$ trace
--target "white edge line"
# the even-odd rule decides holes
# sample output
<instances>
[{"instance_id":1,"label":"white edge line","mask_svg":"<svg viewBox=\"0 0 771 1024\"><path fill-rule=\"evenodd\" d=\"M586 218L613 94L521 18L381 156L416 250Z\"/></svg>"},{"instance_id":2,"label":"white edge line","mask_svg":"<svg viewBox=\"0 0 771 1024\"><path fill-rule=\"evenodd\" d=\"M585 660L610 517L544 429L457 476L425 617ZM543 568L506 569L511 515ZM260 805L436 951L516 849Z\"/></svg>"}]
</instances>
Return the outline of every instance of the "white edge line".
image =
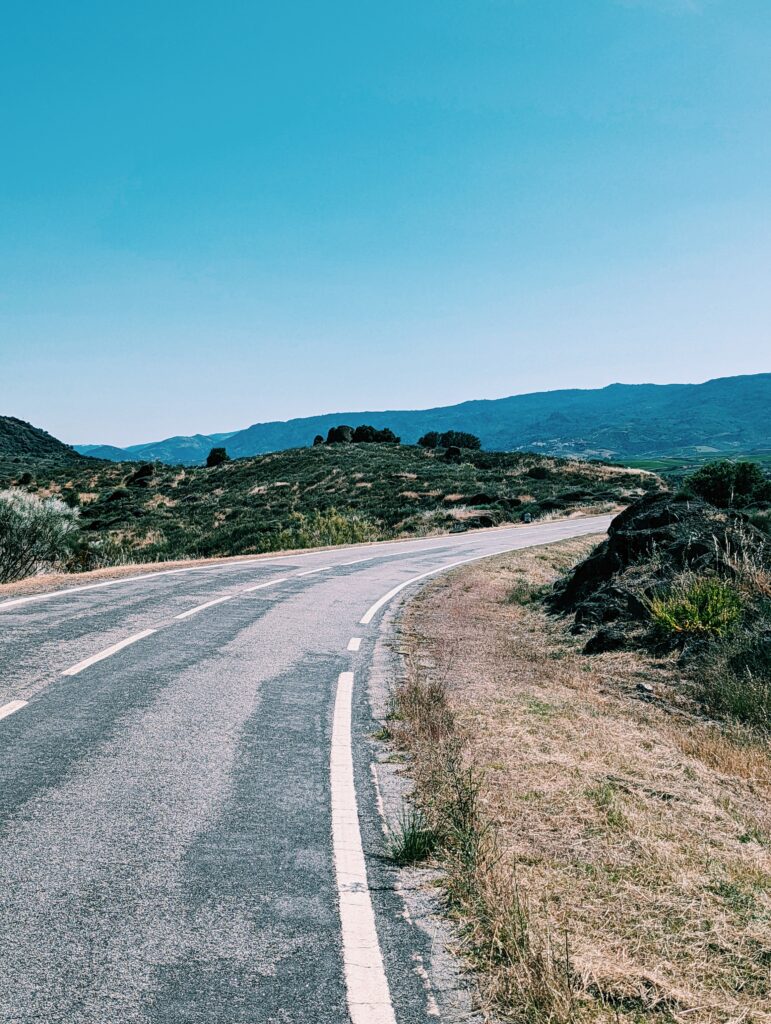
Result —
<instances>
[{"instance_id":1,"label":"white edge line","mask_svg":"<svg viewBox=\"0 0 771 1024\"><path fill-rule=\"evenodd\" d=\"M540 546L539 544L531 545L525 544L518 547L506 547L496 551L491 551L452 562L413 577L401 583L388 592L372 605L359 621L363 625L368 625L374 616L383 606L404 589L413 583L461 565L523 549L532 546ZM570 539L595 532L588 527L578 533L571 533L565 539ZM579 520L556 520L555 525L564 526ZM582 522L589 523L591 517L586 517ZM545 544L552 543L548 540L543 542ZM543 526L551 524L540 524Z\"/></svg>"},{"instance_id":2,"label":"white edge line","mask_svg":"<svg viewBox=\"0 0 771 1024\"><path fill-rule=\"evenodd\" d=\"M26 706L27 706L28 702L24 700L14 700L0 707L0 720L9 716Z\"/></svg>"},{"instance_id":3,"label":"white edge line","mask_svg":"<svg viewBox=\"0 0 771 1024\"><path fill-rule=\"evenodd\" d=\"M183 620L206 609L233 599L237 595L228 595L226 596L214 599L199 605L175 616L175 620Z\"/></svg>"},{"instance_id":4,"label":"white edge line","mask_svg":"<svg viewBox=\"0 0 771 1024\"><path fill-rule=\"evenodd\" d=\"M0 611L35 602L48 600L82 592L125 584L172 575L210 570L220 571L250 565L263 566L294 559L307 557L318 552L288 554L267 559L258 558L225 563L213 563L128 576L117 579L70 587L59 590L0 601ZM450 535L437 538L420 548L402 550L395 552L377 553L366 558L338 564L348 565L377 558L397 557L423 551L430 551L448 541ZM581 521L589 523L599 519L613 519L612 514L604 513L600 515L571 520L554 520L553 525L565 525ZM532 523L533 524L514 525L505 529L521 531L528 531L535 527L545 527L553 523ZM384 543L410 544L410 541L389 541Z\"/></svg>"},{"instance_id":5,"label":"white edge line","mask_svg":"<svg viewBox=\"0 0 771 1024\"><path fill-rule=\"evenodd\" d=\"M360 620L360 624L368 625L376 613L389 601L405 588L415 582L465 563L487 557L492 557L496 554L506 552L493 552L483 555L456 561L410 578L390 590L371 606Z\"/></svg>"},{"instance_id":6,"label":"white edge line","mask_svg":"<svg viewBox=\"0 0 771 1024\"><path fill-rule=\"evenodd\" d=\"M156 632L156 629L146 629L115 644L101 652L78 663L62 672L63 676L74 676L90 666L116 653L126 647Z\"/></svg>"},{"instance_id":7,"label":"white edge line","mask_svg":"<svg viewBox=\"0 0 771 1024\"><path fill-rule=\"evenodd\" d=\"M347 650L351 652L355 652L359 651L362 639L363 638L357 637L352 637L349 641L347 646Z\"/></svg>"},{"instance_id":8,"label":"white edge line","mask_svg":"<svg viewBox=\"0 0 771 1024\"><path fill-rule=\"evenodd\" d=\"M352 1024L395 1024L395 1017L377 933L362 844L354 780L351 734L353 672L344 672L339 675L334 710L330 767L333 848L343 946L343 957L348 1007Z\"/></svg>"}]
</instances>

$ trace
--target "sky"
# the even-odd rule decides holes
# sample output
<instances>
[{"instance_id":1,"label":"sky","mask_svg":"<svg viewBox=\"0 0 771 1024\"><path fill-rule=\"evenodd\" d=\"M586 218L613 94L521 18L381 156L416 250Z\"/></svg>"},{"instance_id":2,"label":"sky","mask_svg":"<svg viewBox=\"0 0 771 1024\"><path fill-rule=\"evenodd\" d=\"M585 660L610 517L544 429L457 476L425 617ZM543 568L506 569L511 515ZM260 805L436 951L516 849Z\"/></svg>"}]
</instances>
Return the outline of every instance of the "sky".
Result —
<instances>
[{"instance_id":1,"label":"sky","mask_svg":"<svg viewBox=\"0 0 771 1024\"><path fill-rule=\"evenodd\" d=\"M318 0L59 2L5 0L0 51L0 413L27 419L70 443L139 443L178 434L235 430L256 422L333 411L421 407L563 387L598 387L613 382L680 382L771 370L771 4L766 0Z\"/></svg>"}]
</instances>

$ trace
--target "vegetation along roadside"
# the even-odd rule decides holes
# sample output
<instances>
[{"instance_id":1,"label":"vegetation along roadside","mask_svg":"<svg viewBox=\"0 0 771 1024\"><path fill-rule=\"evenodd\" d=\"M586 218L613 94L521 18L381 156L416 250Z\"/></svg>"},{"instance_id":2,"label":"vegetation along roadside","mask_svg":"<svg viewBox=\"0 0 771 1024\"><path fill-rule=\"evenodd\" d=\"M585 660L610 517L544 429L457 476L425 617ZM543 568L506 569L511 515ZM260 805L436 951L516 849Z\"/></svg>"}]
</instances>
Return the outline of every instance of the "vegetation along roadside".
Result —
<instances>
[{"instance_id":1,"label":"vegetation along roadside","mask_svg":"<svg viewBox=\"0 0 771 1024\"><path fill-rule=\"evenodd\" d=\"M406 663L385 727L415 784L411 804L391 854L403 862L431 858L442 867L447 906L459 925L463 953L479 975L481 999L488 1012L510 1021L642 1020L712 1022L771 1020L771 752L763 689L727 656L737 642L763 641L760 607L767 578L754 548L754 584L744 572L708 560L686 571L743 595L739 617L705 635L663 637L652 601L631 602L630 642L622 646L589 644L601 624L553 607L588 563L593 566L631 548L620 574L638 572L641 593L668 595L677 582L641 520L642 510L626 512L614 535L596 551L595 539L507 554L454 572L430 584L403 612L401 641ZM700 684L705 666L720 660L734 687L745 693L744 705L707 700ZM684 499L677 530L689 530L695 553L699 549L696 521L683 525L689 503L713 528L723 511ZM612 573L604 590L624 604L629 594ZM658 498L640 503L654 519Z\"/></svg>"},{"instance_id":2,"label":"vegetation along roadside","mask_svg":"<svg viewBox=\"0 0 771 1024\"><path fill-rule=\"evenodd\" d=\"M53 514L64 504L77 523L56 557L41 558L39 565L80 572L119 564L246 554L434 534L577 513L610 511L663 486L654 474L526 453L484 452L476 448L411 446L384 440L380 431L376 442L330 442L251 458L229 459L222 449L213 449L210 466L183 467L154 463L114 463L84 457L31 427L9 421L5 447L0 443L0 489L45 502Z\"/></svg>"}]
</instances>

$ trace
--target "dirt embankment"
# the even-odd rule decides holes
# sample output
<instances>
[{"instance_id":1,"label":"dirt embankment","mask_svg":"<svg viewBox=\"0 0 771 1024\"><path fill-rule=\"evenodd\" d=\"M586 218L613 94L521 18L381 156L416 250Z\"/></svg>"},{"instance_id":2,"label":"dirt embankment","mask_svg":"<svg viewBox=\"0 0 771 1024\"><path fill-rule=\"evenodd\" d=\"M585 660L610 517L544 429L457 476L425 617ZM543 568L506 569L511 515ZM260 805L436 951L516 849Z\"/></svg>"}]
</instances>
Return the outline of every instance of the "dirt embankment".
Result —
<instances>
[{"instance_id":1,"label":"dirt embankment","mask_svg":"<svg viewBox=\"0 0 771 1024\"><path fill-rule=\"evenodd\" d=\"M768 746L744 730L707 721L684 695L676 658L652 659L642 651L612 651L587 657L568 623L548 614L539 598L557 579L591 551L592 541L584 539L515 553L459 570L427 587L405 612L402 639L407 655L407 676L396 694L390 731L408 757L407 770L416 781L415 798L436 838L450 908L463 927L464 951L480 973L483 1001L506 1019L553 1022L675 1020L697 1024L771 1020L771 759Z\"/></svg>"}]
</instances>

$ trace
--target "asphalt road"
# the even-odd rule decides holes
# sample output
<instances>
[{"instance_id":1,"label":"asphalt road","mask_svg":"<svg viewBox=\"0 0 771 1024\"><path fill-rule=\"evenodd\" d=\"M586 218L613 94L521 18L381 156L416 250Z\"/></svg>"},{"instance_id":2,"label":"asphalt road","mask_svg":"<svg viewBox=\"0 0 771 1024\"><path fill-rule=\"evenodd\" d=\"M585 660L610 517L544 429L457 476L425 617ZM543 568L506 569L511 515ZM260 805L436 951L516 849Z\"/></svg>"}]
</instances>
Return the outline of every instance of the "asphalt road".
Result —
<instances>
[{"instance_id":1,"label":"asphalt road","mask_svg":"<svg viewBox=\"0 0 771 1024\"><path fill-rule=\"evenodd\" d=\"M425 938L403 913L387 861L370 764L374 755L367 677L385 605L373 608L385 594L407 583L392 599L400 600L421 584L407 581L463 560L607 529L608 516L390 544L368 545L236 564L226 563L28 599L0 602L0 1020L5 1024L311 1024L381 1024L435 1021L425 984L414 964Z\"/></svg>"}]
</instances>

